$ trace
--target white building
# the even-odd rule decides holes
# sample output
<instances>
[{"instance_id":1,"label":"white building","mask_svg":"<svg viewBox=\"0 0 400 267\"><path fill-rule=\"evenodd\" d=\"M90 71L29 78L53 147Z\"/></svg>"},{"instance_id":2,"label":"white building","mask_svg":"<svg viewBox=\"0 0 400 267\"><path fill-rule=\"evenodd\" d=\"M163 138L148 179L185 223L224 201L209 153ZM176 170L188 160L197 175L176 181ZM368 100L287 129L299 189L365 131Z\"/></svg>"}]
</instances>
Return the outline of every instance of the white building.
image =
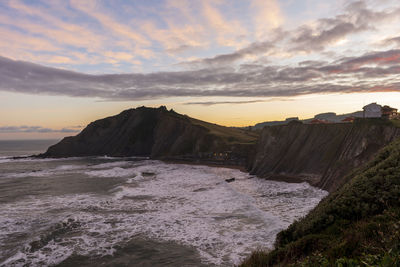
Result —
<instances>
[{"instance_id":1,"label":"white building","mask_svg":"<svg viewBox=\"0 0 400 267\"><path fill-rule=\"evenodd\" d=\"M382 114L382 106L377 104L376 102L367 105L363 107L363 117L366 118L381 118Z\"/></svg>"}]
</instances>

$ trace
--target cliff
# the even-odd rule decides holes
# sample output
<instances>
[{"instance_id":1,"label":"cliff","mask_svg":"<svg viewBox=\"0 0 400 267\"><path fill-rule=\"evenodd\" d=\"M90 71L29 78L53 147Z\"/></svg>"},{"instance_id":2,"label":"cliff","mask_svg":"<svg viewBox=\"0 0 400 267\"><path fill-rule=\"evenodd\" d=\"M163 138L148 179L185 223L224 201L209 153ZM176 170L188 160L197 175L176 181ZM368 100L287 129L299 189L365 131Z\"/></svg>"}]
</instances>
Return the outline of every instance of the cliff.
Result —
<instances>
[{"instance_id":1,"label":"cliff","mask_svg":"<svg viewBox=\"0 0 400 267\"><path fill-rule=\"evenodd\" d=\"M98 120L91 123L77 136L64 138L61 142L51 147L41 156L46 157L95 156L142 156L158 159L166 159L183 161L237 165L246 165L251 174L266 178L291 181L306 181L313 185L332 192L346 182L345 178L347 174L357 167L369 161L384 146L400 135L400 129L388 121L370 119L366 120L358 119L355 123L321 124L305 124L294 121L287 125L269 126L263 128L260 136L259 131L247 131L243 129L220 126L195 119L168 110L163 106L159 108L148 108L144 107L126 110L117 115Z\"/></svg>"},{"instance_id":2,"label":"cliff","mask_svg":"<svg viewBox=\"0 0 400 267\"><path fill-rule=\"evenodd\" d=\"M306 181L313 185L332 192L346 182L345 176L355 168L371 160L381 148L388 144L400 135L400 129L396 127L389 121L373 120L360 120L348 124L303 124L299 122L293 122L287 125L264 127L252 158L249 162L248 168L252 174L272 179Z\"/></svg>"},{"instance_id":3,"label":"cliff","mask_svg":"<svg viewBox=\"0 0 400 267\"><path fill-rule=\"evenodd\" d=\"M400 262L400 138L380 151L372 161L353 172L347 178L347 183L324 199L304 218L294 223L287 229L278 234L274 250L268 253L259 251L255 253L240 266L244 267L251 266L399 266Z\"/></svg>"},{"instance_id":4,"label":"cliff","mask_svg":"<svg viewBox=\"0 0 400 267\"><path fill-rule=\"evenodd\" d=\"M93 156L143 156L161 159L191 159L226 160L237 161L243 164L258 137L257 133L235 128L221 126L194 119L168 110L163 106L159 108L148 108L144 107L126 110L117 115L98 120L91 123L80 133L76 136L65 138L57 144L53 145L41 156L48 157Z\"/></svg>"}]
</instances>

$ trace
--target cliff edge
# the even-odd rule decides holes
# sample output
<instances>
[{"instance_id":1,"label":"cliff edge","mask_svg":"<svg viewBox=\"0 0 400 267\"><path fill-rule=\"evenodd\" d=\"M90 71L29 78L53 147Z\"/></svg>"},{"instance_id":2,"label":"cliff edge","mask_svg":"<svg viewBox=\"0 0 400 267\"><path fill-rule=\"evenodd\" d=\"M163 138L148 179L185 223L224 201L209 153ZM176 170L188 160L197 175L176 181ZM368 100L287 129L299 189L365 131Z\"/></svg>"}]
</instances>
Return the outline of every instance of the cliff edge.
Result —
<instances>
[{"instance_id":1,"label":"cliff edge","mask_svg":"<svg viewBox=\"0 0 400 267\"><path fill-rule=\"evenodd\" d=\"M264 127L252 158L249 162L248 168L252 174L271 179L285 180L306 181L313 185L332 192L346 182L345 176L356 168L361 166L373 158L381 148L400 136L400 130L389 121L383 121L379 119L361 119L353 123L323 124L303 124L299 122L292 122L287 125Z\"/></svg>"}]
</instances>

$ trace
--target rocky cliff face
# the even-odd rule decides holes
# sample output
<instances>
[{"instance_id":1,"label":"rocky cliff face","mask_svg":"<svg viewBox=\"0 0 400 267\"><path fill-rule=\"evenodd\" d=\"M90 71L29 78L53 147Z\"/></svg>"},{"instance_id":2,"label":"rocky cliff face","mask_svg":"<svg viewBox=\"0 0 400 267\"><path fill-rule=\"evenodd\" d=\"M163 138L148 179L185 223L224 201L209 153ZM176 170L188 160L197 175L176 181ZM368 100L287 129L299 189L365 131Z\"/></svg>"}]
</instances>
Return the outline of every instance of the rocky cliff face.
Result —
<instances>
[{"instance_id":1,"label":"rocky cliff face","mask_svg":"<svg viewBox=\"0 0 400 267\"><path fill-rule=\"evenodd\" d=\"M255 133L245 131L240 129L225 127L200 121L168 110L164 107L156 108L140 108L127 110L117 115L92 122L77 136L64 138L61 142L51 147L42 156L49 157L92 156L106 155L111 156L146 156L154 158L177 158L181 157L202 158L211 158L226 152L233 153L242 159L247 158L247 154L255 143L258 137Z\"/></svg>"},{"instance_id":2,"label":"rocky cliff face","mask_svg":"<svg viewBox=\"0 0 400 267\"><path fill-rule=\"evenodd\" d=\"M263 129L252 160L249 160L249 168L251 173L262 177L287 180L292 179L306 181L313 185L332 192L345 182L345 178L351 171L372 159L379 150L400 135L400 129L382 121L360 120L353 124L314 124L291 123L288 125L267 127Z\"/></svg>"},{"instance_id":3,"label":"rocky cliff face","mask_svg":"<svg viewBox=\"0 0 400 267\"><path fill-rule=\"evenodd\" d=\"M48 157L95 156L145 156L158 159L186 160L193 161L202 160L209 163L243 165L247 163L247 167L251 174L272 179L304 181L332 192L345 182L346 177L351 171L372 159L381 148L400 136L400 129L387 122L376 120L359 120L352 124L303 124L299 122L292 122L287 125L268 126L263 129L260 137L257 133L239 129L221 126L194 119L168 110L164 107L156 108L141 107L124 111L117 115L92 122L77 136L64 138L61 142L51 147L41 156Z\"/></svg>"}]
</instances>

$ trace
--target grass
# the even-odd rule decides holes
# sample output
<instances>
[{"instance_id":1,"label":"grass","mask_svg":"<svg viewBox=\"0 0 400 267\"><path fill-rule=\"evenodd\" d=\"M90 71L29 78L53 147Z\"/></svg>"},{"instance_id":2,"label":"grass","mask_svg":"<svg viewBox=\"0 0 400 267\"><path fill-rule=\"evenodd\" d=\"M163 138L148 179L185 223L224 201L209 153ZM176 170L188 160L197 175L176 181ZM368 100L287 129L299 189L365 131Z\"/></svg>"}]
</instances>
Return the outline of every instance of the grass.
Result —
<instances>
[{"instance_id":1,"label":"grass","mask_svg":"<svg viewBox=\"0 0 400 267\"><path fill-rule=\"evenodd\" d=\"M210 123L193 118L189 118L192 124L200 126L206 128L210 134L220 137L228 143L235 144L253 144L257 142L259 135L259 131L250 131L242 129L231 127L220 126L220 125Z\"/></svg>"},{"instance_id":2,"label":"grass","mask_svg":"<svg viewBox=\"0 0 400 267\"><path fill-rule=\"evenodd\" d=\"M321 201L319 205L303 219L294 223L286 230L279 233L276 242L275 249L269 253L260 251L254 253L240 266L392 266L400 266L400 139L385 147L375 159L366 166L355 171L347 178L349 182Z\"/></svg>"},{"instance_id":3,"label":"grass","mask_svg":"<svg viewBox=\"0 0 400 267\"><path fill-rule=\"evenodd\" d=\"M400 128L400 119L395 119L391 120L392 125L398 128Z\"/></svg>"},{"instance_id":4,"label":"grass","mask_svg":"<svg viewBox=\"0 0 400 267\"><path fill-rule=\"evenodd\" d=\"M256 143L259 137L261 130L254 131L250 131L243 129L232 127L228 127L215 124L192 118L188 116L177 113L173 110L168 111L164 105L157 109L161 110L168 114L168 115L179 119L188 120L191 124L199 126L206 129L210 135L216 136L222 139L226 144L233 145L237 144L242 145L252 145Z\"/></svg>"},{"instance_id":5,"label":"grass","mask_svg":"<svg viewBox=\"0 0 400 267\"><path fill-rule=\"evenodd\" d=\"M359 118L354 121L355 124L368 125L382 125L393 126L399 128L400 128L400 119L392 119L390 120L378 118Z\"/></svg>"}]
</instances>

